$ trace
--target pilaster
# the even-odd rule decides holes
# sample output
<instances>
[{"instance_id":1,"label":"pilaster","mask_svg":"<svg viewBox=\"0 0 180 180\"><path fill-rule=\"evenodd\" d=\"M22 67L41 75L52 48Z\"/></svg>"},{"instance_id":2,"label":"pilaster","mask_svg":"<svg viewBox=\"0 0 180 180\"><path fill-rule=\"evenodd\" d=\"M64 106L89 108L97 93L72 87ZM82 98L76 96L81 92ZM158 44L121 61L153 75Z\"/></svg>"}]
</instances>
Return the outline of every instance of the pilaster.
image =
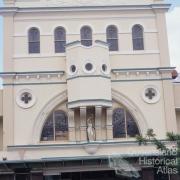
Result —
<instances>
[{"instance_id":1,"label":"pilaster","mask_svg":"<svg viewBox=\"0 0 180 180\"><path fill-rule=\"evenodd\" d=\"M74 114L74 110L69 109L68 112L68 116L69 130L69 141L74 142L76 141L75 130L75 121Z\"/></svg>"},{"instance_id":2,"label":"pilaster","mask_svg":"<svg viewBox=\"0 0 180 180\"><path fill-rule=\"evenodd\" d=\"M107 136L107 140L112 140L113 138L113 132L112 117L112 108L107 108L106 113L106 122Z\"/></svg>"},{"instance_id":3,"label":"pilaster","mask_svg":"<svg viewBox=\"0 0 180 180\"><path fill-rule=\"evenodd\" d=\"M95 125L96 137L96 141L102 140L102 135L101 130L102 126L101 128L102 120L102 106L96 106L95 109Z\"/></svg>"},{"instance_id":4,"label":"pilaster","mask_svg":"<svg viewBox=\"0 0 180 180\"><path fill-rule=\"evenodd\" d=\"M80 140L83 141L87 141L87 132L86 117L86 107L80 107Z\"/></svg>"}]
</instances>

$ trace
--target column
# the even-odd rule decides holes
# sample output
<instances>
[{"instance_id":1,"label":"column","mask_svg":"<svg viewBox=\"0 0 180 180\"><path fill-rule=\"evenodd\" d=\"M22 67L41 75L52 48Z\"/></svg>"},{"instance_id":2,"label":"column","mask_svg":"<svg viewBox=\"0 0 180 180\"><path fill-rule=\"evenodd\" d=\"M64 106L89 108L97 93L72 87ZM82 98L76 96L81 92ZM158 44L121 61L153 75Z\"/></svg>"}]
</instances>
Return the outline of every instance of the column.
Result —
<instances>
[{"instance_id":1,"label":"column","mask_svg":"<svg viewBox=\"0 0 180 180\"><path fill-rule=\"evenodd\" d=\"M86 117L86 107L80 107L80 140L83 141L87 141L87 132Z\"/></svg>"},{"instance_id":2,"label":"column","mask_svg":"<svg viewBox=\"0 0 180 180\"><path fill-rule=\"evenodd\" d=\"M68 119L69 133L69 141L74 142L76 141L75 130L75 123L74 114L74 110L70 109L68 111Z\"/></svg>"},{"instance_id":3,"label":"column","mask_svg":"<svg viewBox=\"0 0 180 180\"><path fill-rule=\"evenodd\" d=\"M112 108L107 108L106 111L106 122L107 136L107 140L113 140L113 133L112 118Z\"/></svg>"},{"instance_id":4,"label":"column","mask_svg":"<svg viewBox=\"0 0 180 180\"><path fill-rule=\"evenodd\" d=\"M3 123L3 133L4 131L3 138L3 144L4 150L6 149L8 145L14 145L14 107L15 109L14 102L14 87L12 86L4 86L3 91L3 119L5 120ZM13 57L14 51L13 39L14 29L14 17L13 13L9 13L8 15L4 15L4 26L3 24L4 30L4 53L4 57L3 69L5 72L9 72L14 71L13 67L14 67ZM10 79L4 79L4 84L9 83L9 84L13 83L13 79L12 78Z\"/></svg>"},{"instance_id":5,"label":"column","mask_svg":"<svg viewBox=\"0 0 180 180\"><path fill-rule=\"evenodd\" d=\"M95 127L96 137L96 141L98 141L102 140L101 127L101 125L102 121L101 123L102 119L102 107L100 106L96 106L95 109Z\"/></svg>"}]
</instances>

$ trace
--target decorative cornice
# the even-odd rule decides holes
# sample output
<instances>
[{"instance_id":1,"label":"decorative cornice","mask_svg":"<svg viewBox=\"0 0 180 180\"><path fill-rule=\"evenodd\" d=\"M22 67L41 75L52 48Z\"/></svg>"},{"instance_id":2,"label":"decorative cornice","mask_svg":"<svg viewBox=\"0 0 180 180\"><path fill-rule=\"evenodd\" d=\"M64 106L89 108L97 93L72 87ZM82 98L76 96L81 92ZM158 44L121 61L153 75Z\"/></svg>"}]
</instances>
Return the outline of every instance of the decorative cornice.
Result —
<instances>
[{"instance_id":1,"label":"decorative cornice","mask_svg":"<svg viewBox=\"0 0 180 180\"><path fill-rule=\"evenodd\" d=\"M149 5L115 5L111 6L107 5L101 6L72 6L66 7L68 6L60 7L55 6L53 7L21 7L1 7L0 9L0 13L1 15L7 13L22 13L20 12L25 13L35 12L39 13L46 12L69 12L76 11L74 12L87 11L107 11L118 10L116 11L122 10L128 11L126 10L147 10L158 9L167 10L169 9L171 5L169 4L151 4Z\"/></svg>"},{"instance_id":2,"label":"decorative cornice","mask_svg":"<svg viewBox=\"0 0 180 180\"><path fill-rule=\"evenodd\" d=\"M31 78L35 78L39 79L41 77L46 77L50 78L52 76L56 76L60 78L61 77L65 74L65 71L31 71L27 72L0 72L0 77L3 78L16 78L14 79L24 78L28 79Z\"/></svg>"},{"instance_id":3,"label":"decorative cornice","mask_svg":"<svg viewBox=\"0 0 180 180\"><path fill-rule=\"evenodd\" d=\"M150 79L129 79L125 80L125 79L114 80L110 81L113 83L118 82L133 82L146 81L166 81L164 80L170 81L173 79L171 78L152 78Z\"/></svg>"},{"instance_id":4,"label":"decorative cornice","mask_svg":"<svg viewBox=\"0 0 180 180\"><path fill-rule=\"evenodd\" d=\"M3 86L23 86L38 85L54 85L67 84L67 82L62 82L64 81L60 82L47 82L33 83L4 83Z\"/></svg>"},{"instance_id":5,"label":"decorative cornice","mask_svg":"<svg viewBox=\"0 0 180 180\"><path fill-rule=\"evenodd\" d=\"M82 99L84 100L69 101L68 104L68 108L72 109L73 108L85 106L88 104L90 107L90 104L97 104L94 106L101 106L103 102L103 106L106 107L112 107L112 100L102 99Z\"/></svg>"},{"instance_id":6,"label":"decorative cornice","mask_svg":"<svg viewBox=\"0 0 180 180\"><path fill-rule=\"evenodd\" d=\"M123 69L112 69L112 73L116 73L127 72L143 72L156 71L165 72L163 71L167 72L168 71L169 72L170 70L170 72L176 68L174 67L159 67L155 68L129 68L125 69L127 68Z\"/></svg>"}]
</instances>

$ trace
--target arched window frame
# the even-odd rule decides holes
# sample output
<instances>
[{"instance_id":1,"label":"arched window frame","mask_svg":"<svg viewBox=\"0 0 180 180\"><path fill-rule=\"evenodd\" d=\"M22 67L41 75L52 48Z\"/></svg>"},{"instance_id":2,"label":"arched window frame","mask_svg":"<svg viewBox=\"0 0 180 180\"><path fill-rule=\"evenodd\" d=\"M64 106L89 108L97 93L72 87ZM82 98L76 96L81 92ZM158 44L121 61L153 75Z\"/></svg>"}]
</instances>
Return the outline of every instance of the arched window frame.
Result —
<instances>
[{"instance_id":1,"label":"arched window frame","mask_svg":"<svg viewBox=\"0 0 180 180\"><path fill-rule=\"evenodd\" d=\"M119 44L118 40L119 42L118 33L118 28L114 25L109 25L106 29L106 36L107 42L109 45L109 51L118 51L119 49Z\"/></svg>"},{"instance_id":2,"label":"arched window frame","mask_svg":"<svg viewBox=\"0 0 180 180\"><path fill-rule=\"evenodd\" d=\"M135 24L132 28L132 36L133 46L133 50L144 50L144 30L143 26L139 24ZM139 32L137 31L139 28Z\"/></svg>"},{"instance_id":3,"label":"arched window frame","mask_svg":"<svg viewBox=\"0 0 180 180\"><path fill-rule=\"evenodd\" d=\"M66 127L67 129L63 132L67 133L65 134L66 136L62 141L67 141L68 139L68 132L69 134L68 125L68 117L66 112L62 110L56 110L54 111L49 115L44 124L42 129L41 134L40 140L41 142L56 141L60 141L57 137L59 136L57 136L57 132L61 132L60 131L56 131L57 126L56 125L57 121L56 116L57 114L55 113L62 113L65 117L66 123ZM48 139L44 140L43 137L43 132L46 125L46 123L52 123L52 127L48 127L50 128L54 128L50 130L54 131L52 132L52 136L50 136L50 139Z\"/></svg>"},{"instance_id":4,"label":"arched window frame","mask_svg":"<svg viewBox=\"0 0 180 180\"><path fill-rule=\"evenodd\" d=\"M55 53L63 53L65 52L66 38L66 31L64 27L56 27L54 31L54 39ZM60 35L57 35L58 31L63 34Z\"/></svg>"},{"instance_id":5,"label":"arched window frame","mask_svg":"<svg viewBox=\"0 0 180 180\"><path fill-rule=\"evenodd\" d=\"M92 28L88 26L83 26L80 31L81 40L81 44L88 47L88 46L92 46L93 36L92 32ZM86 31L89 31L89 34L86 34Z\"/></svg>"},{"instance_id":6,"label":"arched window frame","mask_svg":"<svg viewBox=\"0 0 180 180\"><path fill-rule=\"evenodd\" d=\"M38 28L34 27L33 27L29 29L28 34L28 48L29 54L40 53L40 32ZM37 34L35 36L35 30Z\"/></svg>"},{"instance_id":7,"label":"arched window frame","mask_svg":"<svg viewBox=\"0 0 180 180\"><path fill-rule=\"evenodd\" d=\"M135 137L135 136L140 134L139 128L137 123L135 119L129 111L125 108L117 108L113 110L112 120L113 128L113 138L124 138ZM115 135L115 128L119 128L118 127L117 123L115 126L114 123L114 117L115 113L118 109L119 110L123 113L124 117L122 118L125 119L121 121L121 125L120 128L122 128L122 134L117 135L119 136ZM130 128L128 128L128 127L128 115L130 119L129 120L132 120L133 122L136 127L136 129L137 133L132 135L130 131L129 133Z\"/></svg>"}]
</instances>

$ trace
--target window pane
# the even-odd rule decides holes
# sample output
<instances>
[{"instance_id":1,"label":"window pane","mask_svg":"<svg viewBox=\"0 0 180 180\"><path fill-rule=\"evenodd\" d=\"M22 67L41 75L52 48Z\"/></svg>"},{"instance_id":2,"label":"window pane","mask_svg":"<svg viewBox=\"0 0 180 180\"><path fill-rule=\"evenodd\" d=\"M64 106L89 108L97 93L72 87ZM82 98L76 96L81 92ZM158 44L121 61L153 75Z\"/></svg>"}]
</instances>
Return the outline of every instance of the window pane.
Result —
<instances>
[{"instance_id":1,"label":"window pane","mask_svg":"<svg viewBox=\"0 0 180 180\"><path fill-rule=\"evenodd\" d=\"M126 111L126 115L127 125L127 132L128 136L132 137L136 137L134 136L139 135L139 131L136 123L134 119L130 113Z\"/></svg>"},{"instance_id":2,"label":"window pane","mask_svg":"<svg viewBox=\"0 0 180 180\"><path fill-rule=\"evenodd\" d=\"M134 27L133 25L132 31L133 45L133 50L144 50L144 45L143 32L143 28L139 25L135 25Z\"/></svg>"},{"instance_id":3,"label":"window pane","mask_svg":"<svg viewBox=\"0 0 180 180\"><path fill-rule=\"evenodd\" d=\"M125 116L124 109L117 108L119 109L114 110L113 115L113 137L115 138L119 138L126 137L125 126Z\"/></svg>"},{"instance_id":4,"label":"window pane","mask_svg":"<svg viewBox=\"0 0 180 180\"><path fill-rule=\"evenodd\" d=\"M92 39L92 33L91 28L87 27L83 27L81 30L81 38L82 40L87 39L88 40Z\"/></svg>"},{"instance_id":5,"label":"window pane","mask_svg":"<svg viewBox=\"0 0 180 180\"><path fill-rule=\"evenodd\" d=\"M66 38L66 32L64 28L60 27L58 28L56 28L54 37L55 39L55 53L61 53L65 52Z\"/></svg>"},{"instance_id":6,"label":"window pane","mask_svg":"<svg viewBox=\"0 0 180 180\"><path fill-rule=\"evenodd\" d=\"M67 140L68 138L68 122L67 117L65 113L61 111L56 111L54 115L55 121L55 134L56 140Z\"/></svg>"},{"instance_id":7,"label":"window pane","mask_svg":"<svg viewBox=\"0 0 180 180\"><path fill-rule=\"evenodd\" d=\"M114 26L109 26L106 31L107 41L107 42L109 45L109 50L112 51L118 51L118 31L116 27Z\"/></svg>"},{"instance_id":8,"label":"window pane","mask_svg":"<svg viewBox=\"0 0 180 180\"><path fill-rule=\"evenodd\" d=\"M118 49L118 40L116 39L108 39L107 42L109 45L109 50L112 51L117 51Z\"/></svg>"},{"instance_id":9,"label":"window pane","mask_svg":"<svg viewBox=\"0 0 180 180\"><path fill-rule=\"evenodd\" d=\"M54 139L54 134L53 119L53 115L49 116L49 117L46 122L43 128L42 134L41 137L41 141L53 141Z\"/></svg>"},{"instance_id":10,"label":"window pane","mask_svg":"<svg viewBox=\"0 0 180 180\"><path fill-rule=\"evenodd\" d=\"M81 44L85 46L91 46L92 44L92 40L81 40Z\"/></svg>"},{"instance_id":11,"label":"window pane","mask_svg":"<svg viewBox=\"0 0 180 180\"><path fill-rule=\"evenodd\" d=\"M118 37L118 33L117 28L113 26L109 26L107 29L107 38L110 39L117 39Z\"/></svg>"},{"instance_id":12,"label":"window pane","mask_svg":"<svg viewBox=\"0 0 180 180\"><path fill-rule=\"evenodd\" d=\"M65 49L66 41L56 41L55 44L55 53L61 53L65 52Z\"/></svg>"},{"instance_id":13,"label":"window pane","mask_svg":"<svg viewBox=\"0 0 180 180\"><path fill-rule=\"evenodd\" d=\"M66 39L66 33L64 28L56 28L55 33L55 41L60 40L61 40L65 41Z\"/></svg>"},{"instance_id":14,"label":"window pane","mask_svg":"<svg viewBox=\"0 0 180 180\"><path fill-rule=\"evenodd\" d=\"M29 42L29 53L40 53L40 42Z\"/></svg>"},{"instance_id":15,"label":"window pane","mask_svg":"<svg viewBox=\"0 0 180 180\"><path fill-rule=\"evenodd\" d=\"M136 24L133 28L133 37L136 38L142 38L143 36L143 30L141 26L137 25Z\"/></svg>"},{"instance_id":16,"label":"window pane","mask_svg":"<svg viewBox=\"0 0 180 180\"><path fill-rule=\"evenodd\" d=\"M83 27L81 30L81 44L85 46L91 46L92 44L92 31L90 27Z\"/></svg>"},{"instance_id":17,"label":"window pane","mask_svg":"<svg viewBox=\"0 0 180 180\"><path fill-rule=\"evenodd\" d=\"M138 39L133 39L133 49L136 50L144 50L144 47L143 38L136 38Z\"/></svg>"},{"instance_id":18,"label":"window pane","mask_svg":"<svg viewBox=\"0 0 180 180\"><path fill-rule=\"evenodd\" d=\"M33 28L29 30L29 42L39 41L40 39L40 34L38 29L34 28Z\"/></svg>"}]
</instances>

